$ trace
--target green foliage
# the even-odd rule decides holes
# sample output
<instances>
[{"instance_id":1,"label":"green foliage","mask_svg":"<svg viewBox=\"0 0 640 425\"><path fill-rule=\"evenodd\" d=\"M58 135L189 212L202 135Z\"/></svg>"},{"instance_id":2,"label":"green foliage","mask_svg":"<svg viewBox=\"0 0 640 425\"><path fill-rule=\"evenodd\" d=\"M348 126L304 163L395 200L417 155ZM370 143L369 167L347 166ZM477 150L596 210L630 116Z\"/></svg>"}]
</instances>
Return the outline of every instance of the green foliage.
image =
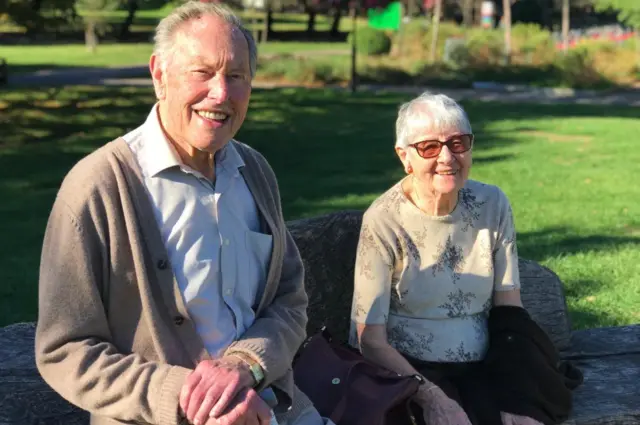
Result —
<instances>
[{"instance_id":1,"label":"green foliage","mask_svg":"<svg viewBox=\"0 0 640 425\"><path fill-rule=\"evenodd\" d=\"M259 62L257 73L257 79L276 80L283 80L292 83L332 83L348 79L348 73L346 57L335 60L325 59L314 59L298 57L291 55L284 54L276 56L265 61Z\"/></svg>"},{"instance_id":2,"label":"green foliage","mask_svg":"<svg viewBox=\"0 0 640 425\"><path fill-rule=\"evenodd\" d=\"M62 25L72 19L75 13L74 8L75 0L42 0L38 8L35 3L23 0L4 0L0 2L0 19L5 16L16 25L24 27L28 33L47 31L54 31Z\"/></svg>"},{"instance_id":3,"label":"green foliage","mask_svg":"<svg viewBox=\"0 0 640 425\"><path fill-rule=\"evenodd\" d=\"M362 28L357 30L356 41L356 46L358 53L370 56L375 56L389 53L391 48L391 38L383 31L370 28ZM353 35L350 33L348 41L351 44Z\"/></svg>"},{"instance_id":4,"label":"green foliage","mask_svg":"<svg viewBox=\"0 0 640 425\"><path fill-rule=\"evenodd\" d=\"M113 11L119 8L122 3L122 0L76 0L75 6L78 10L82 10L86 16L94 16L101 13Z\"/></svg>"},{"instance_id":5,"label":"green foliage","mask_svg":"<svg viewBox=\"0 0 640 425\"><path fill-rule=\"evenodd\" d=\"M611 9L618 10L618 19L619 19L626 24L636 29L640 29L640 1L636 0L595 0L596 9L600 11L605 11Z\"/></svg>"}]
</instances>

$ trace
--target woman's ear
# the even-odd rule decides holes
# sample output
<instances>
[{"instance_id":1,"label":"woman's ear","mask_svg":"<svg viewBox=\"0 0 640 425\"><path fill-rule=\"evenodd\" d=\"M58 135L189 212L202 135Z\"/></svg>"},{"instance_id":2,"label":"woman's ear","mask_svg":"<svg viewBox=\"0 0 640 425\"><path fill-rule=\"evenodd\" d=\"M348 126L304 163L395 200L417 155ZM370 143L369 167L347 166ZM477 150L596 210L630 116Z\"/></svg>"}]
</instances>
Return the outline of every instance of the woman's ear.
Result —
<instances>
[{"instance_id":1,"label":"woman's ear","mask_svg":"<svg viewBox=\"0 0 640 425\"><path fill-rule=\"evenodd\" d=\"M400 147L396 147L395 150L399 158L402 163L406 173L410 175L413 171L408 154L406 149Z\"/></svg>"}]
</instances>

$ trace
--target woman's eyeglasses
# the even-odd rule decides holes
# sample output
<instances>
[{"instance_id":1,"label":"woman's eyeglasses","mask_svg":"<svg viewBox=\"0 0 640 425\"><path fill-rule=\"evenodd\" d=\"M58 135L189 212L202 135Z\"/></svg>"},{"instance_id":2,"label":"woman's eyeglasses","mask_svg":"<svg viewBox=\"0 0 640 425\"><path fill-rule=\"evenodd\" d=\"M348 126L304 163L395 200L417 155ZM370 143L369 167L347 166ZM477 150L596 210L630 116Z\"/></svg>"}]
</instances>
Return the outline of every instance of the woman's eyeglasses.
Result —
<instances>
[{"instance_id":1,"label":"woman's eyeglasses","mask_svg":"<svg viewBox=\"0 0 640 425\"><path fill-rule=\"evenodd\" d=\"M439 140L425 140L409 145L417 150L417 154L423 158L431 158L436 157L440 154L442 147L446 145L451 152L455 154L458 154L466 152L471 149L474 139L473 134L460 134L452 137L444 142L440 142Z\"/></svg>"}]
</instances>

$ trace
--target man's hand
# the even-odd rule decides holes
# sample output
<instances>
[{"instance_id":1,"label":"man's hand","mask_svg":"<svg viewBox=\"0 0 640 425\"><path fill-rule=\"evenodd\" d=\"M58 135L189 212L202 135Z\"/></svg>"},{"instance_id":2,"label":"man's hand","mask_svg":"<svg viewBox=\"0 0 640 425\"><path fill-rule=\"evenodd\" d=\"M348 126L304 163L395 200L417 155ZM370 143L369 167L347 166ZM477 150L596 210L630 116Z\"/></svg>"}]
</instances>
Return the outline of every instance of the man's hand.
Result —
<instances>
[{"instance_id":1,"label":"man's hand","mask_svg":"<svg viewBox=\"0 0 640 425\"><path fill-rule=\"evenodd\" d=\"M219 416L211 417L205 425L270 425L271 414L271 410L268 406L253 389L243 389L233 401L232 407Z\"/></svg>"},{"instance_id":2,"label":"man's hand","mask_svg":"<svg viewBox=\"0 0 640 425\"><path fill-rule=\"evenodd\" d=\"M467 415L458 403L454 400L448 397L441 389L436 387L423 393L419 393L414 399L420 406L423 410L424 419L427 425L472 425Z\"/></svg>"},{"instance_id":3,"label":"man's hand","mask_svg":"<svg viewBox=\"0 0 640 425\"><path fill-rule=\"evenodd\" d=\"M503 425L543 425L538 421L529 417L512 414L504 412L501 412L501 417Z\"/></svg>"},{"instance_id":4,"label":"man's hand","mask_svg":"<svg viewBox=\"0 0 640 425\"><path fill-rule=\"evenodd\" d=\"M216 360L208 360L201 362L189 376L182 388L180 396L180 407L190 423L197 425L204 424L210 416L218 416L227 409L232 401L241 391L253 387L254 379L247 365L240 359L231 356Z\"/></svg>"}]
</instances>

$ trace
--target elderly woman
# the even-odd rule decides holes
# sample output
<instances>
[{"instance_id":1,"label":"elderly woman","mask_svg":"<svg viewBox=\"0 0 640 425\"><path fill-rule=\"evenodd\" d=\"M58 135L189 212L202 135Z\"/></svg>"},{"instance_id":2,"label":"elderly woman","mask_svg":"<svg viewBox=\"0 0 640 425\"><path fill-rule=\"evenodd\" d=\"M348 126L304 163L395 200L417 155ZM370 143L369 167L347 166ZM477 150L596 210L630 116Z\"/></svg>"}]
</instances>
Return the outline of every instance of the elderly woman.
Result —
<instances>
[{"instance_id":1,"label":"elderly woman","mask_svg":"<svg viewBox=\"0 0 640 425\"><path fill-rule=\"evenodd\" d=\"M357 253L352 314L351 343L359 348L366 358L402 375L420 374L425 383L414 398L419 415L428 425L505 424L528 425L553 422L535 406L516 402L511 412L506 413L504 400L511 394L523 394L509 382L496 389L496 383L505 382L504 376L490 376L500 372L488 367L485 358L490 348L489 311L503 305L507 313L501 312L496 319L515 323L523 317L531 322L521 304L515 232L511 207L505 195L498 187L467 179L471 168L474 137L469 120L461 106L447 96L425 93L401 106L396 124L396 151L407 175L377 199L365 213ZM523 364L516 367L528 368L532 365ZM563 410L556 418L567 416ZM495 397L501 390L505 397Z\"/></svg>"}]
</instances>

